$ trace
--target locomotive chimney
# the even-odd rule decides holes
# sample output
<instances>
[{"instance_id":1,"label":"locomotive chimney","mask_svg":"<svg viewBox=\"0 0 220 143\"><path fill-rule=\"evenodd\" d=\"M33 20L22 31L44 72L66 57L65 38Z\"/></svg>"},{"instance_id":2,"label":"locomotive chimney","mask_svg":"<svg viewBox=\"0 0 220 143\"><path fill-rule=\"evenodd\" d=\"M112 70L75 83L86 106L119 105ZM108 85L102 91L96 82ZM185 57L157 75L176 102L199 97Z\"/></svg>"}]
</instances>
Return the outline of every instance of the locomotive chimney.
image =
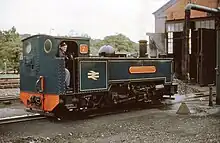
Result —
<instances>
[{"instance_id":1,"label":"locomotive chimney","mask_svg":"<svg viewBox=\"0 0 220 143\"><path fill-rule=\"evenodd\" d=\"M139 40L139 57L147 57L147 40Z\"/></svg>"}]
</instances>

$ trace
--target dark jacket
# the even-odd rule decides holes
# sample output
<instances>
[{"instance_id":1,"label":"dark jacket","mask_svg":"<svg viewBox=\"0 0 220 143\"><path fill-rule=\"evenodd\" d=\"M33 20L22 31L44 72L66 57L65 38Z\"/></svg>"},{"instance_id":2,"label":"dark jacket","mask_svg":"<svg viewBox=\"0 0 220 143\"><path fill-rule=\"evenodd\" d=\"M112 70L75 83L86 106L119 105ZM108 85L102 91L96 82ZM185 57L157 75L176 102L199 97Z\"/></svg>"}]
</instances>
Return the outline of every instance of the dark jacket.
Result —
<instances>
[{"instance_id":1,"label":"dark jacket","mask_svg":"<svg viewBox=\"0 0 220 143\"><path fill-rule=\"evenodd\" d=\"M65 64L67 67L68 62L71 62L68 60L72 59L73 61L73 54L72 56L67 54L67 52L63 52L60 48L59 51L59 57L64 57L65 59Z\"/></svg>"}]
</instances>

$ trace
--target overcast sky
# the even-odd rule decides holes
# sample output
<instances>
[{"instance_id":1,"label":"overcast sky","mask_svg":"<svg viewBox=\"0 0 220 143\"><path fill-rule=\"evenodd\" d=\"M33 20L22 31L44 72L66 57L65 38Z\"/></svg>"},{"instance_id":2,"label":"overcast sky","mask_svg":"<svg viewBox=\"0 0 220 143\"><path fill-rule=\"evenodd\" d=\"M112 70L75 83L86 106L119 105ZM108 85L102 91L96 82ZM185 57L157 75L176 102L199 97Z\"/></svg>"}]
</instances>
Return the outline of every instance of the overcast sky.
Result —
<instances>
[{"instance_id":1,"label":"overcast sky","mask_svg":"<svg viewBox=\"0 0 220 143\"><path fill-rule=\"evenodd\" d=\"M122 33L129 37L132 40L136 42L141 39L145 39L145 32L154 32L154 17L152 13L159 8L165 4L169 0L0 0L0 29L6 30L14 26L15 26L18 32L22 34L27 33L31 34L42 33L49 34L51 30L49 29L55 29L52 34L58 33L61 35L67 35L71 29L80 32L86 33L93 38L102 38L108 35L118 33Z\"/></svg>"}]
</instances>

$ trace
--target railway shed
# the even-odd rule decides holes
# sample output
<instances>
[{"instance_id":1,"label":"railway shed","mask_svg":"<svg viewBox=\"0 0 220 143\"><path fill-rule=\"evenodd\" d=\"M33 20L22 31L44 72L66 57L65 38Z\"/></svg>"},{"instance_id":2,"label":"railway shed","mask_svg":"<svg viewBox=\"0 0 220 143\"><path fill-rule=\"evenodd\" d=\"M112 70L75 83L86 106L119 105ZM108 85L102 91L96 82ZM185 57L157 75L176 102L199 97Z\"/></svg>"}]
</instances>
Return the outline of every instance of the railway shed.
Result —
<instances>
[{"instance_id":1,"label":"railway shed","mask_svg":"<svg viewBox=\"0 0 220 143\"><path fill-rule=\"evenodd\" d=\"M174 58L174 71L177 77L178 78L187 81L193 81L201 86L206 86L212 84L216 85L216 104L220 105L220 73L219 75L220 58L219 51L220 45L219 40L220 42L220 17L219 0L190 0L192 1L184 0L172 0L167 3L165 9L164 6L154 13L156 18L157 15L162 13L166 19L164 23L165 25L164 31L160 31L161 33L165 33L165 42L164 46L166 51L166 56Z\"/></svg>"},{"instance_id":2,"label":"railway shed","mask_svg":"<svg viewBox=\"0 0 220 143\"><path fill-rule=\"evenodd\" d=\"M189 80L201 86L206 86L210 84L216 83L216 69L216 48L217 44L216 37L217 39L216 30L216 16L210 13L202 11L191 10L188 36L189 40L188 52L184 52L184 32L185 12L185 8L188 3L199 5L211 8L218 8L220 4L219 0L170 0L170 1L153 13L155 17L155 34L147 34L151 37L150 44L151 45L157 48L158 51L165 51L166 56L174 58L174 69L176 77L180 79L186 79L186 73L189 73ZM156 35L165 35L162 43ZM185 56L189 56L189 61L184 58ZM162 44L163 46L158 47L156 46Z\"/></svg>"}]
</instances>

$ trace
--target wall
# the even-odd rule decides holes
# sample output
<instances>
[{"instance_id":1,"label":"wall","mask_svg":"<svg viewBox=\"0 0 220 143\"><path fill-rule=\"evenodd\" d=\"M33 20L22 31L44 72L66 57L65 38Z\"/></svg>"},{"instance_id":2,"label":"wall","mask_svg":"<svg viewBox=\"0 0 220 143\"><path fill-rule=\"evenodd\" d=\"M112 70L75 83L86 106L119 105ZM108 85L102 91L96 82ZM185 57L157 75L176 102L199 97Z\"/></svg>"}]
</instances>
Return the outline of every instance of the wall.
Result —
<instances>
[{"instance_id":1,"label":"wall","mask_svg":"<svg viewBox=\"0 0 220 143\"><path fill-rule=\"evenodd\" d=\"M165 11L166 17L167 15L167 20L171 20L184 19L185 14L184 9L187 4L188 4L188 0L178 0L177 2ZM192 3L205 6L213 8L217 8L218 6L218 0L191 0ZM207 13L203 12L195 11L191 11L191 18L206 17L207 15Z\"/></svg>"},{"instance_id":2,"label":"wall","mask_svg":"<svg viewBox=\"0 0 220 143\"><path fill-rule=\"evenodd\" d=\"M163 15L155 15L155 33L164 33L165 31L165 27L166 17Z\"/></svg>"},{"instance_id":3,"label":"wall","mask_svg":"<svg viewBox=\"0 0 220 143\"><path fill-rule=\"evenodd\" d=\"M148 52L150 57L153 56L158 56L158 54L166 54L165 41L165 34L163 33L146 33L150 38L149 37L150 41L149 39L149 45Z\"/></svg>"},{"instance_id":4,"label":"wall","mask_svg":"<svg viewBox=\"0 0 220 143\"><path fill-rule=\"evenodd\" d=\"M184 11L185 7L188 3L188 0L175 0L177 1L173 1L170 5L167 5L167 9L161 10L155 13L155 33L175 32L178 32L183 31L183 25L184 21L183 20L185 16L185 12ZM206 13L192 10L191 13L191 18L201 18L195 23L196 29L196 30L199 28L203 28L214 29L214 20L202 20L201 16L202 18L206 17L207 15ZM219 0L191 0L191 2L196 4L205 6L209 7L214 8L218 7ZM173 49L173 46L169 44L169 43L165 38L165 42L161 42L163 43L162 45L164 46L159 46L159 49L165 51L169 51L169 49ZM161 41L160 40L156 38L155 40L157 41ZM176 21L174 20L179 20L181 21ZM150 49L149 52L151 51ZM170 23L169 21L170 19Z\"/></svg>"}]
</instances>

